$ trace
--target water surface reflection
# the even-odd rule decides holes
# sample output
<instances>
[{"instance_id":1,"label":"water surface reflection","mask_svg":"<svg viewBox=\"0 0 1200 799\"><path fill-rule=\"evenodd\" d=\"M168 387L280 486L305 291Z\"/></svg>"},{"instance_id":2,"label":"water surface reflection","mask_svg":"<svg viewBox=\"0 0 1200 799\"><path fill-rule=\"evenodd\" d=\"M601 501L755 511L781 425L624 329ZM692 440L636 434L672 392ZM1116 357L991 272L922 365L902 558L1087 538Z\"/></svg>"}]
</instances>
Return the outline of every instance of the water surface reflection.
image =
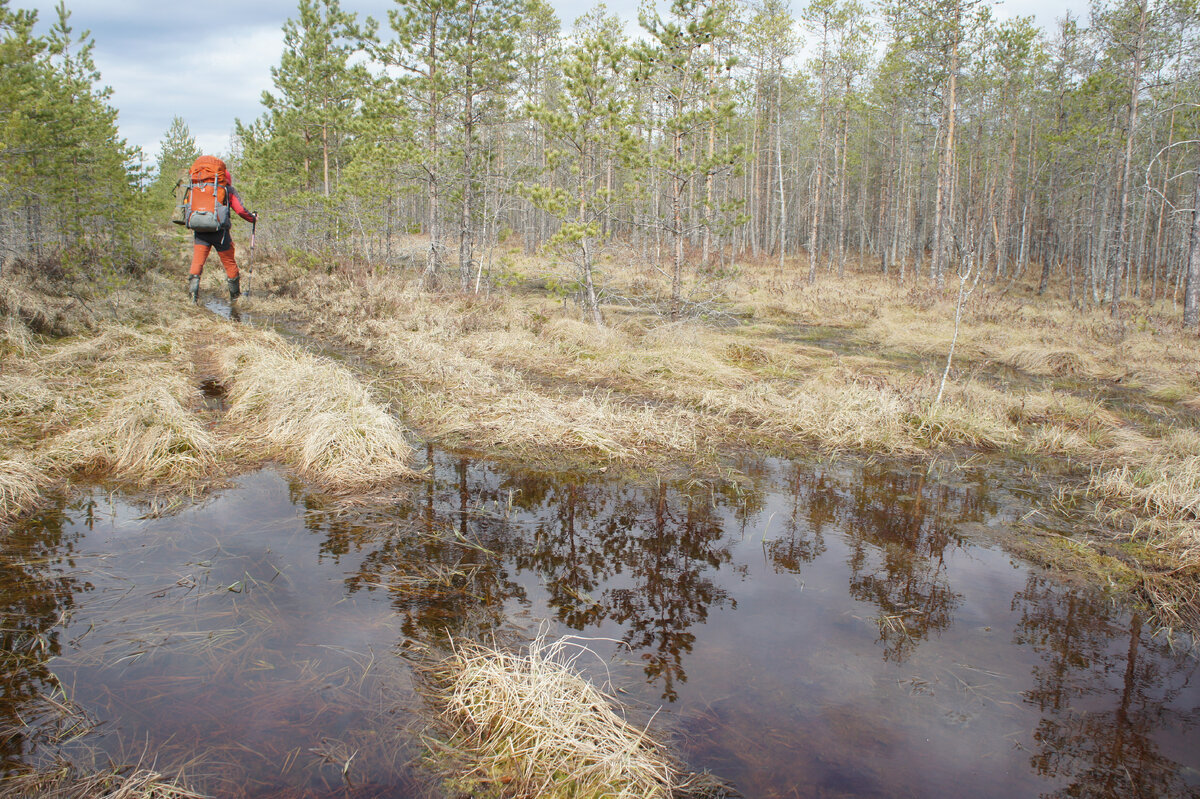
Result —
<instances>
[{"instance_id":1,"label":"water surface reflection","mask_svg":"<svg viewBox=\"0 0 1200 799\"><path fill-rule=\"evenodd\" d=\"M933 472L892 464L809 464L764 460L739 464L746 479L727 483L647 481L641 484L500 470L462 457L426 450L433 477L407 496L366 506L317 495L268 471L175 518L138 520L136 509L116 502L102 514L63 506L9 535L3 585L6 641L48 640L31 658L6 654L1 713L13 719L56 679L105 726L103 746L121 753L135 740L155 751L205 761L199 777L219 795L321 795L347 786L363 796L418 795L424 790L407 723L420 700L412 696L404 653L444 642L447 634L476 637L549 618L557 631L593 637L593 677L612 682L634 706L671 730L692 767L712 769L750 796L1200 796L1200 699L1194 659L1171 651L1141 621L1095 593L1064 585L1010 557L993 543L1028 506L984 466ZM29 758L30 739L5 741L7 764Z\"/></svg>"}]
</instances>

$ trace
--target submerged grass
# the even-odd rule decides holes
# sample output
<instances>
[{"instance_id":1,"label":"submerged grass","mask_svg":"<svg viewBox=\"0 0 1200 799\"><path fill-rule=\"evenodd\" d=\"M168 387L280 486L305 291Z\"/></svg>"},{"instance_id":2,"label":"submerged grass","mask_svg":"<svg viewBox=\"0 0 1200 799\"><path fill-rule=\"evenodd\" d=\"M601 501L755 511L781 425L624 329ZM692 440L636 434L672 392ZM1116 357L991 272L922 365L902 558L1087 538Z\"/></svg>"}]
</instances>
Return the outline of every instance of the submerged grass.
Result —
<instances>
[{"instance_id":1,"label":"submerged grass","mask_svg":"<svg viewBox=\"0 0 1200 799\"><path fill-rule=\"evenodd\" d=\"M204 795L196 793L159 773L148 769L119 769L83 774L67 763L40 771L28 771L6 776L0 780L0 796L4 799L28 799L33 796L42 799L205 799Z\"/></svg>"},{"instance_id":2,"label":"submerged grass","mask_svg":"<svg viewBox=\"0 0 1200 799\"><path fill-rule=\"evenodd\" d=\"M619 710L614 700L579 674L577 660L586 649L561 640L549 643L539 636L522 652L511 652L495 646L459 642L450 657L432 669L436 703L441 707L446 740L440 745L455 767L452 787L476 796L515 797L603 797L648 799L718 794L719 783L709 777L684 774L665 747L646 730L630 723Z\"/></svg>"}]
</instances>

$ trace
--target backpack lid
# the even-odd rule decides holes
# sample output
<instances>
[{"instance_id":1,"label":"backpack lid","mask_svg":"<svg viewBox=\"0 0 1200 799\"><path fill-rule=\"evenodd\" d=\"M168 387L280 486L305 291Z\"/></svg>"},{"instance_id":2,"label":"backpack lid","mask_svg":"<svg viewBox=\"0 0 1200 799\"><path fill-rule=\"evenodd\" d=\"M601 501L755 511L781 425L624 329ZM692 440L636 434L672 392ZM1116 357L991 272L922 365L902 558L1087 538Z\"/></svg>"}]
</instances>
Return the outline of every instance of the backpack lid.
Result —
<instances>
[{"instance_id":1,"label":"backpack lid","mask_svg":"<svg viewBox=\"0 0 1200 799\"><path fill-rule=\"evenodd\" d=\"M192 182L211 182L215 180L218 184L228 186L230 182L228 170L225 163L220 159L214 156L202 155L194 161L189 171Z\"/></svg>"}]
</instances>

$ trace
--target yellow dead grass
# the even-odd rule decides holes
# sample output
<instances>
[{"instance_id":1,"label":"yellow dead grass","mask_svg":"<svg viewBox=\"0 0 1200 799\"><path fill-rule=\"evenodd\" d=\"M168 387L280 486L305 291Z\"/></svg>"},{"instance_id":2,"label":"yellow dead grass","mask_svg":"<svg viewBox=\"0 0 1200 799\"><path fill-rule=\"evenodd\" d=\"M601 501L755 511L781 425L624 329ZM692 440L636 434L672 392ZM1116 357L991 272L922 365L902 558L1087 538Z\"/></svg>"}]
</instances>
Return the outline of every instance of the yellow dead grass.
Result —
<instances>
[{"instance_id":1,"label":"yellow dead grass","mask_svg":"<svg viewBox=\"0 0 1200 799\"><path fill-rule=\"evenodd\" d=\"M456 644L453 655L435 668L436 698L443 708L443 720L462 773L454 782L468 791L473 784L500 785L500 797L612 797L616 799L662 799L688 796L698 781L681 772L663 744L624 718L613 699L578 674L579 649L561 641L549 644L539 637L523 652L513 653L496 647L470 643Z\"/></svg>"},{"instance_id":2,"label":"yellow dead grass","mask_svg":"<svg viewBox=\"0 0 1200 799\"><path fill-rule=\"evenodd\" d=\"M273 337L190 312L186 305L146 301L158 315L143 325L106 323L92 335L69 339L30 339L28 352L7 356L0 382L0 445L8 450L0 477L0 504L7 516L32 506L37 492L56 479L84 472L153 491L190 491L218 472L268 457L283 460L332 488L361 488L413 474L405 462L412 450L395 418L370 399L366 389L345 369L304 354ZM226 352L227 377L234 394L230 416L233 426L204 410L194 358L205 346Z\"/></svg>"},{"instance_id":3,"label":"yellow dead grass","mask_svg":"<svg viewBox=\"0 0 1200 799\"><path fill-rule=\"evenodd\" d=\"M0 521L11 518L31 508L38 500L41 486L48 481L46 474L27 457L0 458Z\"/></svg>"},{"instance_id":4,"label":"yellow dead grass","mask_svg":"<svg viewBox=\"0 0 1200 799\"><path fill-rule=\"evenodd\" d=\"M1186 537L1176 542L1178 546L1200 554L1200 450L1186 455L1155 455L1135 465L1131 464L1097 471L1091 478L1090 489L1109 503L1110 507L1123 507L1136 512L1138 516L1157 520L1161 524L1187 525Z\"/></svg>"},{"instance_id":5,"label":"yellow dead grass","mask_svg":"<svg viewBox=\"0 0 1200 799\"><path fill-rule=\"evenodd\" d=\"M22 420L44 427L51 427L66 420L71 412L68 400L49 386L43 376L36 373L0 372L0 417L12 422Z\"/></svg>"},{"instance_id":6,"label":"yellow dead grass","mask_svg":"<svg viewBox=\"0 0 1200 799\"><path fill-rule=\"evenodd\" d=\"M80 470L147 487L162 483L178 485L197 480L214 469L222 452L222 446L188 406L196 390L181 374L155 371L135 376L123 382L107 395L105 406L96 419L90 419L57 438L49 448L47 461L62 472Z\"/></svg>"},{"instance_id":7,"label":"yellow dead grass","mask_svg":"<svg viewBox=\"0 0 1200 799\"><path fill-rule=\"evenodd\" d=\"M263 336L264 341L246 341L220 350L218 364L228 388L228 421L238 429L238 441L285 460L313 479L337 489L364 489L415 475L406 463L413 450L397 420L373 400L365 387L344 367L286 346L274 336Z\"/></svg>"},{"instance_id":8,"label":"yellow dead grass","mask_svg":"<svg viewBox=\"0 0 1200 799\"><path fill-rule=\"evenodd\" d=\"M742 330L725 332L693 323L627 323L622 329L600 328L562 314L557 307L515 297L464 301L415 293L408 287L372 288L373 304L386 310L379 317L364 315L353 291L320 280L321 300L337 309L333 321L314 320L320 330L361 349L396 372L411 423L429 435L476 447L519 450L522 436L534 450L589 453L631 462L677 448L710 450L715 439L750 441L777 449L863 450L905 454L943 445L1008 449L1027 439L1039 452L1063 437L1035 432L1043 425L1080 429L1104 419L1081 404L1036 399L1043 412L1015 410L1013 396L972 384L952 385L939 409L932 408L936 387L931 380L916 380L869 356L839 358L805 343L750 337ZM901 305L892 314L925 331L926 343L913 347L936 352L953 330ZM864 294L882 301L884 295L875 284L870 291L841 290L838 302L846 314L864 321L888 315L888 307L853 310ZM561 386L584 386L595 392L616 391L628 399L588 404ZM1070 442L1078 457L1094 451L1103 443L1081 435ZM826 292L818 288L800 295L800 304L824 303ZM630 400L651 402L652 414L628 413ZM692 435L677 434L686 425L695 427ZM318 291L300 281L300 291Z\"/></svg>"},{"instance_id":9,"label":"yellow dead grass","mask_svg":"<svg viewBox=\"0 0 1200 799\"><path fill-rule=\"evenodd\" d=\"M208 474L223 454L221 445L191 409L198 392L181 370L181 350L175 337L165 328L136 329L127 325L107 323L94 335L76 339L44 339L22 357L10 358L0 382L0 408L5 422L0 432L19 454L16 459L39 476L31 483L39 490L55 479L83 471L144 488L179 488ZM26 490L19 505L30 505Z\"/></svg>"}]
</instances>

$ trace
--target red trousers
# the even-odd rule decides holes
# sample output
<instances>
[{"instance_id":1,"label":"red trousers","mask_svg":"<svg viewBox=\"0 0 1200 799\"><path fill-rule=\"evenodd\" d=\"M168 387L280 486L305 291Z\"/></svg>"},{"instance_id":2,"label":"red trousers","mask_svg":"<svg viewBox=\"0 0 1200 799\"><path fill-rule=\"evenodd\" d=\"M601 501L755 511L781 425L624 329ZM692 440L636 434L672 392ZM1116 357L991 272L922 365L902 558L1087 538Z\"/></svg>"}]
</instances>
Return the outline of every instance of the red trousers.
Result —
<instances>
[{"instance_id":1,"label":"red trousers","mask_svg":"<svg viewBox=\"0 0 1200 799\"><path fill-rule=\"evenodd\" d=\"M229 249L222 251L218 251L218 256L225 269L228 278L232 280L238 278L239 270L235 260L235 249L231 241ZM202 272L205 261L211 248L209 245L195 243L190 271L190 275L199 276Z\"/></svg>"}]
</instances>

